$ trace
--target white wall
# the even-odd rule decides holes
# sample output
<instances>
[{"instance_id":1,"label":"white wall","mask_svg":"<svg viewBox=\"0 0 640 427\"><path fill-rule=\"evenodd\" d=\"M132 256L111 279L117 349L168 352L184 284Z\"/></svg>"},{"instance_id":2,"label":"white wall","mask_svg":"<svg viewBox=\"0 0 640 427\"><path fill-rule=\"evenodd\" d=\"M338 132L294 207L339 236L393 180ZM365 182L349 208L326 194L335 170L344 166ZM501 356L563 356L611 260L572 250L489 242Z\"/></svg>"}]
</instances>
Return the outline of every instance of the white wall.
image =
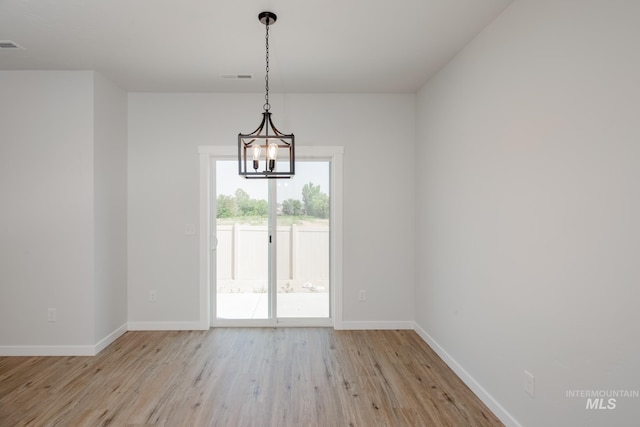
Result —
<instances>
[{"instance_id":1,"label":"white wall","mask_svg":"<svg viewBox=\"0 0 640 427\"><path fill-rule=\"evenodd\" d=\"M414 189L412 156L415 138L415 95L298 95L272 95L273 119L280 130L295 132L297 146L344 145L344 320L357 327L360 322L409 322L413 320L412 302L414 279ZM159 322L188 323L198 322L198 242L196 237L184 235L184 224L198 224L199 164L197 147L203 145L237 145L237 133L253 131L261 118L263 94L129 94L129 197L128 202L129 244L129 321L134 323ZM367 303L357 302L358 289L367 289ZM148 302L149 289L157 290L158 302Z\"/></svg>"},{"instance_id":2,"label":"white wall","mask_svg":"<svg viewBox=\"0 0 640 427\"><path fill-rule=\"evenodd\" d=\"M0 71L0 196L2 203L0 216L0 354L91 354L114 338L126 322L126 95L100 75L89 71ZM48 308L57 309L57 322L47 322Z\"/></svg>"},{"instance_id":3,"label":"white wall","mask_svg":"<svg viewBox=\"0 0 640 427\"><path fill-rule=\"evenodd\" d=\"M2 206L0 213L0 346L42 346L84 345L93 343L93 234L93 166L93 72L46 72L0 71L0 195ZM47 323L47 308L57 308L57 323Z\"/></svg>"},{"instance_id":4,"label":"white wall","mask_svg":"<svg viewBox=\"0 0 640 427\"><path fill-rule=\"evenodd\" d=\"M94 279L95 333L96 341L100 341L127 323L127 268L127 208L127 94L97 72L94 76L94 214Z\"/></svg>"},{"instance_id":5,"label":"white wall","mask_svg":"<svg viewBox=\"0 0 640 427\"><path fill-rule=\"evenodd\" d=\"M640 298L640 83L640 2L617 0L545 0L515 2L418 94L417 195L417 258L416 319L419 327L523 426L629 426L640 420L640 399L618 399L615 410L586 410L586 398L566 398L566 390L640 390L640 342L637 329ZM523 390L523 372L525 368L535 375L536 396L532 399Z\"/></svg>"}]
</instances>

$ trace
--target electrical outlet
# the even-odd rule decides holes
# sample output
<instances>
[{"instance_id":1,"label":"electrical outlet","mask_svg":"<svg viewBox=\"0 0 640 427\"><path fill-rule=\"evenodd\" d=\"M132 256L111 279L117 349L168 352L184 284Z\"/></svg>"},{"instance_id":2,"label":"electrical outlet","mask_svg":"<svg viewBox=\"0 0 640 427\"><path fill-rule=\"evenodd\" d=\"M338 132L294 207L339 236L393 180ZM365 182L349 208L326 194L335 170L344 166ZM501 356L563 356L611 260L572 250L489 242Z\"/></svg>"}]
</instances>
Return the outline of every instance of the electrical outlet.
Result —
<instances>
[{"instance_id":1,"label":"electrical outlet","mask_svg":"<svg viewBox=\"0 0 640 427\"><path fill-rule=\"evenodd\" d=\"M525 392L529 394L531 397L535 397L535 382L533 374L532 374L525 370L524 373L524 388Z\"/></svg>"},{"instance_id":2,"label":"electrical outlet","mask_svg":"<svg viewBox=\"0 0 640 427\"><path fill-rule=\"evenodd\" d=\"M150 290L149 293L149 301L152 302L157 302L157 291L155 290Z\"/></svg>"},{"instance_id":3,"label":"electrical outlet","mask_svg":"<svg viewBox=\"0 0 640 427\"><path fill-rule=\"evenodd\" d=\"M48 322L56 322L57 320L57 313L55 308L49 308L47 314L47 318Z\"/></svg>"},{"instance_id":4,"label":"electrical outlet","mask_svg":"<svg viewBox=\"0 0 640 427\"><path fill-rule=\"evenodd\" d=\"M366 290L361 290L359 291L358 300L361 302L365 302L366 300Z\"/></svg>"}]
</instances>

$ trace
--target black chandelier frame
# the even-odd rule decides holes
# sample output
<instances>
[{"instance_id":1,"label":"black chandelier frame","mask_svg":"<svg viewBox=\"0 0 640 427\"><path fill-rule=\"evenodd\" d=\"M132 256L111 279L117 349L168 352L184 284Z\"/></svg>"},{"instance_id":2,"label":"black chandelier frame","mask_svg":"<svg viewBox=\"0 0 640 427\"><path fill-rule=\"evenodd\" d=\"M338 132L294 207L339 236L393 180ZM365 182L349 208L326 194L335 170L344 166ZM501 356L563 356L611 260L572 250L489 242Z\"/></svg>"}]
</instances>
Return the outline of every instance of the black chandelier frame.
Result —
<instances>
[{"instance_id":1,"label":"black chandelier frame","mask_svg":"<svg viewBox=\"0 0 640 427\"><path fill-rule=\"evenodd\" d=\"M259 179L290 178L295 175L295 139L294 134L287 134L280 132L272 122L269 99L269 26L277 21L277 16L271 12L261 12L258 16L260 22L264 24L266 28L265 44L266 50L265 99L262 121L256 130L248 134L238 133L238 164L239 174L248 179ZM275 157L270 157L274 147L278 147L274 152ZM253 155L256 150L258 155Z\"/></svg>"}]
</instances>

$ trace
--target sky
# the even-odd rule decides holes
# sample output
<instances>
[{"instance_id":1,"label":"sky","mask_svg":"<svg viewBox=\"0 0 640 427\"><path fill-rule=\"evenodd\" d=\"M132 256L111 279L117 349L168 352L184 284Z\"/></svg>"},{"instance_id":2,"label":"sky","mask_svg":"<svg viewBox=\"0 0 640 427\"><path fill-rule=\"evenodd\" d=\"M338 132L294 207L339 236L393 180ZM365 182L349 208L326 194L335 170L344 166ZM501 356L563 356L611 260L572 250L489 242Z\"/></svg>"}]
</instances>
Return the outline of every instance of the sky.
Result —
<instances>
[{"instance_id":1,"label":"sky","mask_svg":"<svg viewBox=\"0 0 640 427\"><path fill-rule=\"evenodd\" d=\"M290 199L302 200L302 189L304 185L310 182L321 187L322 192L329 194L330 183L329 178L329 161L296 161L295 169L296 175L290 179L276 179L277 188L279 201ZM269 179L245 179L238 174L238 162L234 160L218 160L216 164L216 197L221 194L233 196L237 188L241 188L249 194L252 199L267 199Z\"/></svg>"}]
</instances>

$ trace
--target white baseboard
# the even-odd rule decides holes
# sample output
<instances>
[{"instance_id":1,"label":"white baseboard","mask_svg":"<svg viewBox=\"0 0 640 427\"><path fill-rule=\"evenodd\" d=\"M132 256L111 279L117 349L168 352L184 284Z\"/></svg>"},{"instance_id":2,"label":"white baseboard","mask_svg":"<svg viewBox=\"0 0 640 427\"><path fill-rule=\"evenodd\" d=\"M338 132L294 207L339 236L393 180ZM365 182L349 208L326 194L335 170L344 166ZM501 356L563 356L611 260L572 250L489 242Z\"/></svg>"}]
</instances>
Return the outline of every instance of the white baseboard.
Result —
<instances>
[{"instance_id":1,"label":"white baseboard","mask_svg":"<svg viewBox=\"0 0 640 427\"><path fill-rule=\"evenodd\" d=\"M413 321L342 321L340 325L335 326L335 330L413 330L415 325Z\"/></svg>"},{"instance_id":2,"label":"white baseboard","mask_svg":"<svg viewBox=\"0 0 640 427\"><path fill-rule=\"evenodd\" d=\"M112 343L118 338L128 331L128 324L124 324L118 328L96 344L94 349L95 353L93 354L97 354L99 353Z\"/></svg>"},{"instance_id":3,"label":"white baseboard","mask_svg":"<svg viewBox=\"0 0 640 427\"><path fill-rule=\"evenodd\" d=\"M128 322L128 331L169 331L192 330L203 330L201 322L197 321L191 322Z\"/></svg>"},{"instance_id":4,"label":"white baseboard","mask_svg":"<svg viewBox=\"0 0 640 427\"><path fill-rule=\"evenodd\" d=\"M0 357L5 356L95 356L129 330L133 331L188 330L202 330L200 322L195 322L131 322L121 326L102 339L95 345L71 345L37 346L30 345L20 346L0 346Z\"/></svg>"},{"instance_id":5,"label":"white baseboard","mask_svg":"<svg viewBox=\"0 0 640 427\"><path fill-rule=\"evenodd\" d=\"M0 356L95 356L95 346L88 345L86 346L68 346L0 346Z\"/></svg>"},{"instance_id":6,"label":"white baseboard","mask_svg":"<svg viewBox=\"0 0 640 427\"><path fill-rule=\"evenodd\" d=\"M472 391L507 427L523 427L507 410L483 388L462 366L447 353L445 349L438 344L427 332L418 325L414 323L414 330L438 355Z\"/></svg>"},{"instance_id":7,"label":"white baseboard","mask_svg":"<svg viewBox=\"0 0 640 427\"><path fill-rule=\"evenodd\" d=\"M30 345L22 346L0 346L0 356L95 356L110 344L127 331L126 323L114 331L95 345L70 345L38 346Z\"/></svg>"}]
</instances>

